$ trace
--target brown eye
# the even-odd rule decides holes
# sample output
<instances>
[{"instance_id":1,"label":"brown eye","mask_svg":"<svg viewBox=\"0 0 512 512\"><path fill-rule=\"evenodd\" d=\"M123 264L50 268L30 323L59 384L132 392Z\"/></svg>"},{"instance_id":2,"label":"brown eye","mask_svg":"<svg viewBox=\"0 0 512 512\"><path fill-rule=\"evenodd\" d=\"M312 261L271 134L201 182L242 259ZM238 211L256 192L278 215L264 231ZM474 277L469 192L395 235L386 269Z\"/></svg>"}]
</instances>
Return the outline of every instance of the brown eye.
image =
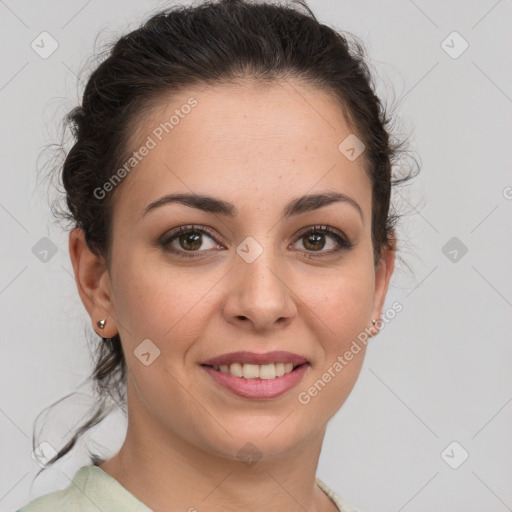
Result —
<instances>
[{"instance_id":1,"label":"brown eye","mask_svg":"<svg viewBox=\"0 0 512 512\"><path fill-rule=\"evenodd\" d=\"M204 228L200 228L193 226L182 226L166 234L160 242L160 245L167 251L179 256L188 257L203 256L197 253L203 253L210 249L222 246L216 242L211 233Z\"/></svg>"},{"instance_id":2,"label":"brown eye","mask_svg":"<svg viewBox=\"0 0 512 512\"><path fill-rule=\"evenodd\" d=\"M298 241L302 240L302 245L308 252L319 253L319 256L328 256L353 247L353 244L347 240L345 236L340 232L328 226L316 226L314 227L302 232L298 236ZM322 250L327 247L328 250Z\"/></svg>"},{"instance_id":3,"label":"brown eye","mask_svg":"<svg viewBox=\"0 0 512 512\"><path fill-rule=\"evenodd\" d=\"M313 233L302 237L305 248L309 250L316 250L324 248L326 243L325 240L325 234Z\"/></svg>"},{"instance_id":4,"label":"brown eye","mask_svg":"<svg viewBox=\"0 0 512 512\"><path fill-rule=\"evenodd\" d=\"M200 248L202 244L202 234L195 232L188 232L190 233L178 235L177 240L180 247L186 250L196 250Z\"/></svg>"}]
</instances>

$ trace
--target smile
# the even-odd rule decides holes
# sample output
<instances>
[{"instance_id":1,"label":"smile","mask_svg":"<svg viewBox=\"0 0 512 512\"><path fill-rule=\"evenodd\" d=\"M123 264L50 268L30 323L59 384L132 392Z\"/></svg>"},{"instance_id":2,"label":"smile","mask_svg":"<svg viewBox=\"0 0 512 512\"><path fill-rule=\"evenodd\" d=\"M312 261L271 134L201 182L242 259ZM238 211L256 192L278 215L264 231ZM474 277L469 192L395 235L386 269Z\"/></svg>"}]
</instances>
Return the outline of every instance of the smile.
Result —
<instances>
[{"instance_id":1,"label":"smile","mask_svg":"<svg viewBox=\"0 0 512 512\"><path fill-rule=\"evenodd\" d=\"M256 378L268 380L280 377L293 371L294 367L299 366L292 363L272 363L260 365L252 364L233 363L229 365L225 365L211 366L216 370L221 372L248 379L256 379Z\"/></svg>"},{"instance_id":2,"label":"smile","mask_svg":"<svg viewBox=\"0 0 512 512\"><path fill-rule=\"evenodd\" d=\"M305 363L294 366L293 363L272 363L261 365L233 363L232 364L215 366L209 365L200 365L220 387L244 398L259 399L266 399L280 396L296 386L302 379L309 367L309 363Z\"/></svg>"}]
</instances>

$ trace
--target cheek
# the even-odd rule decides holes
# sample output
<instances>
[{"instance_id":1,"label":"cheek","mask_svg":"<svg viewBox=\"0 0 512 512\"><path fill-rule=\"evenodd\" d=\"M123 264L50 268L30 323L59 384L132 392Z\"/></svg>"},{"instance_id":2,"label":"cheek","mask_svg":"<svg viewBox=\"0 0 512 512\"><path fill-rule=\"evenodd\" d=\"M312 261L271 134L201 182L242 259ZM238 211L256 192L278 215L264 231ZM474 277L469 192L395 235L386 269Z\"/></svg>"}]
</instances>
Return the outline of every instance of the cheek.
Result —
<instances>
[{"instance_id":1,"label":"cheek","mask_svg":"<svg viewBox=\"0 0 512 512\"><path fill-rule=\"evenodd\" d=\"M206 315L205 310L209 302L208 293L214 283L220 280L223 275L198 269L170 269L168 265L159 264L155 257L139 257L133 256L119 260L113 284L114 301L121 334L124 334L123 341L135 346L148 337L161 347L172 338L173 346L178 344L186 345L200 330L201 319Z\"/></svg>"},{"instance_id":2,"label":"cheek","mask_svg":"<svg viewBox=\"0 0 512 512\"><path fill-rule=\"evenodd\" d=\"M330 418L342 406L351 392L359 376L364 360L368 337L368 322L373 300L373 280L365 273L359 274L355 272L349 276L341 276L331 281L321 299L311 302L312 313L310 317L315 319L317 338L321 347L321 353L319 363L310 377L302 384L297 392L298 409L314 417Z\"/></svg>"},{"instance_id":3,"label":"cheek","mask_svg":"<svg viewBox=\"0 0 512 512\"><path fill-rule=\"evenodd\" d=\"M333 274L327 278L324 277L313 286L314 280L308 279L308 287L304 288L302 296L305 297L305 302L312 312L313 316L325 324L325 329L329 345L342 345L358 335L361 330L367 327L373 301L375 284L373 270L363 265L356 266L354 265ZM313 289L317 289L315 293L311 293Z\"/></svg>"}]
</instances>

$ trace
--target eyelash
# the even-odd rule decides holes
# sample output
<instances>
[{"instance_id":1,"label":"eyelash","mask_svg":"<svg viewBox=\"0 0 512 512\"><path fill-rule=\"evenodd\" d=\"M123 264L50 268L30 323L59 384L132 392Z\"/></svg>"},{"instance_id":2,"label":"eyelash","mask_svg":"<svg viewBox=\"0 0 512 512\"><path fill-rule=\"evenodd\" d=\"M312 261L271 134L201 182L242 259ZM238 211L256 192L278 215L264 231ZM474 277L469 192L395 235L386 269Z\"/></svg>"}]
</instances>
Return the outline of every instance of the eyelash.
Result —
<instances>
[{"instance_id":1,"label":"eyelash","mask_svg":"<svg viewBox=\"0 0 512 512\"><path fill-rule=\"evenodd\" d=\"M325 225L318 225L300 231L294 243L304 237L311 234L328 234L337 242L338 248L325 252L310 251L307 257L320 258L333 255L343 251L350 250L354 245L337 230ZM215 235L208 227L193 225L181 226L173 230L162 238L159 243L166 251L175 254L179 257L188 258L194 258L203 256L196 253L207 252L205 251L186 251L170 248L170 243L180 235L190 233L204 233L216 241Z\"/></svg>"}]
</instances>

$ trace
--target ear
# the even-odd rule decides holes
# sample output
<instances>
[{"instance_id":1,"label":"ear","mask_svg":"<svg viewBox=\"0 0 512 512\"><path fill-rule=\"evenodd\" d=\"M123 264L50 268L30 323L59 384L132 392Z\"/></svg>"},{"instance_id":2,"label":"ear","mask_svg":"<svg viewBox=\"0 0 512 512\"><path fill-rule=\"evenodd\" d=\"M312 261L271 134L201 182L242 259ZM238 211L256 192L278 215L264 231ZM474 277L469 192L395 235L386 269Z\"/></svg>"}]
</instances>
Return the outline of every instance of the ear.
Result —
<instances>
[{"instance_id":1,"label":"ear","mask_svg":"<svg viewBox=\"0 0 512 512\"><path fill-rule=\"evenodd\" d=\"M118 331L112 299L110 277L103 257L95 255L88 246L85 239L85 234L82 229L76 228L69 234L69 251L78 290L82 301L91 318L92 325L98 335L107 338L115 336ZM105 327L101 330L96 323L100 320L106 320Z\"/></svg>"},{"instance_id":2,"label":"ear","mask_svg":"<svg viewBox=\"0 0 512 512\"><path fill-rule=\"evenodd\" d=\"M390 280L394 270L396 247L396 239L393 237L388 246L384 247L381 257L375 269L375 288L371 319L380 320ZM372 326L373 329L378 331L378 327Z\"/></svg>"}]
</instances>

